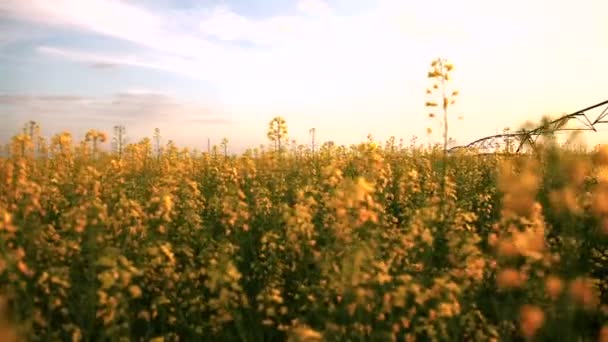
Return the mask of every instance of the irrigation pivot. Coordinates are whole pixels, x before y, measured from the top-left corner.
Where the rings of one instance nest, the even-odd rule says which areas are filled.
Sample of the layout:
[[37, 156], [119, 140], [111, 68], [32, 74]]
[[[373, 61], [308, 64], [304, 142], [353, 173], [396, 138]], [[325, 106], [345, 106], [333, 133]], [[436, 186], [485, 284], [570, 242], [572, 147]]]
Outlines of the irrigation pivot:
[[[450, 152], [464, 149], [481, 151], [486, 153], [499, 150], [501, 146], [511, 143], [516, 146], [515, 153], [519, 153], [523, 151], [524, 147], [527, 145], [534, 149], [536, 142], [540, 136], [554, 133], [572, 131], [592, 131], [597, 132], [596, 125], [608, 123], [608, 100], [607, 100], [591, 106], [563, 116], [559, 118], [543, 124], [536, 128], [531, 130], [527, 130], [523, 129], [517, 132], [499, 134], [483, 137], [472, 142], [467, 145], [457, 146], [448, 150]], [[574, 122], [579, 126], [569, 126], [569, 122]], [[590, 117], [596, 117], [592, 121]]]

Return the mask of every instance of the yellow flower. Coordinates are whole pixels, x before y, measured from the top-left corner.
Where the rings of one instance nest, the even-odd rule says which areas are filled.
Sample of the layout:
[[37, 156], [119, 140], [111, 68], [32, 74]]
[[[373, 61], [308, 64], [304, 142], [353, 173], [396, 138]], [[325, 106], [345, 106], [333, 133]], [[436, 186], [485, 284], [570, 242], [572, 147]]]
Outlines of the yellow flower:
[[558, 298], [558, 297], [561, 293], [563, 289], [563, 282], [559, 277], [555, 276], [548, 276], [545, 282], [545, 291], [547, 292], [548, 296], [554, 300]]
[[523, 336], [530, 339], [535, 335], [539, 328], [543, 326], [545, 319], [544, 312], [539, 307], [531, 305], [523, 305], [520, 311], [520, 328]]
[[590, 310], [596, 308], [599, 304], [599, 298], [592, 280], [588, 278], [583, 277], [579, 277], [572, 281], [569, 288], [570, 294], [574, 301], [585, 308]]
[[173, 207], [173, 203], [172, 199], [170, 195], [165, 195], [163, 198], [163, 204], [165, 211], [170, 212], [172, 212], [171, 211]]
[[324, 340], [322, 334], [306, 326], [300, 326], [292, 329], [289, 335], [288, 340], [290, 342], [315, 342]]
[[608, 218], [603, 218], [601, 222], [601, 231], [604, 235], [608, 236]]
[[595, 162], [599, 165], [608, 165], [608, 145], [605, 144], [597, 146], [597, 150], [595, 156]]
[[499, 256], [506, 257], [514, 257], [518, 255], [518, 251], [517, 247], [513, 241], [511, 240], [513, 239], [502, 238], [498, 243], [497, 252]]
[[131, 285], [129, 288], [129, 292], [133, 298], [139, 298], [142, 294], [141, 288], [139, 286], [135, 285]]
[[591, 205], [591, 212], [595, 215], [600, 216], [608, 214], [608, 188], [602, 187], [594, 192], [592, 196]]
[[34, 275], [34, 273], [23, 261], [19, 261], [17, 265], [18, 268], [21, 273], [28, 277], [30, 277]]
[[599, 333], [599, 335], [598, 342], [608, 342], [608, 325], [606, 325], [602, 327]]
[[517, 288], [522, 286], [526, 278], [518, 271], [512, 268], [508, 268], [501, 271], [497, 276], [496, 280], [498, 288], [506, 289]]

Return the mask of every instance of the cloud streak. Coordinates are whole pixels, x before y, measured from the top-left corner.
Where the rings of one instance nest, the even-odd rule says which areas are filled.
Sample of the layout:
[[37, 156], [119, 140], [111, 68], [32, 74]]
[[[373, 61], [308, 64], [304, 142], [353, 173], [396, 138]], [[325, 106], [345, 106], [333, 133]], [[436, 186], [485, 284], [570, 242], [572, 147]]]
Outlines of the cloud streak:
[[7, 105], [16, 106], [27, 105], [33, 103], [49, 103], [53, 104], [60, 103], [72, 103], [82, 101], [88, 99], [85, 97], [69, 95], [39, 95], [11, 94], [0, 94], [0, 105]]
[[12, 17], [53, 26], [61, 26], [87, 30], [139, 43], [145, 43], [155, 40], [150, 29], [158, 27], [163, 19], [147, 11], [121, 1], [93, 0], [84, 1], [76, 0], [58, 0], [54, 1], [36, 0], [25, 1], [17, 0], [5, 0], [0, 5], [0, 12]]
[[112, 124], [147, 125], [152, 122], [169, 124], [182, 122], [211, 125], [220, 124], [234, 124], [235, 122], [216, 109], [195, 104], [183, 103], [166, 93], [136, 90], [120, 92], [108, 97], [94, 97], [61, 95], [0, 94], [0, 116], [8, 117], [13, 122], [33, 119], [51, 127], [55, 126], [59, 129], [62, 124], [76, 125], [83, 128], [92, 123]]
[[[81, 50], [77, 48], [45, 45], [38, 48], [40, 53], [97, 66], [111, 66], [124, 65], [161, 70], [211, 82], [228, 90], [236, 83], [288, 83], [314, 82], [331, 72], [346, 75], [362, 71], [361, 65], [365, 63], [377, 63], [375, 73], [387, 73], [389, 67], [394, 68], [396, 64], [386, 64], [386, 59], [378, 60], [377, 51], [395, 48], [394, 44], [400, 37], [398, 30], [383, 23], [386, 19], [384, 11], [377, 11], [354, 17], [340, 17], [334, 14], [326, 3], [320, 0], [302, 0], [296, 5], [303, 15], [279, 16], [255, 20], [234, 12], [229, 7], [219, 6], [199, 11], [187, 16], [183, 13], [174, 11], [164, 16], [120, 1], [91, 0], [86, 2], [75, 0], [58, 0], [52, 3], [40, 0], [24, 1], [7, 0], [0, 8], [14, 17], [38, 23], [72, 28], [97, 33], [132, 42], [148, 49], [137, 54], [125, 55], [109, 52]], [[250, 43], [254, 46], [225, 45], [231, 42]], [[183, 27], [177, 27], [174, 22], [184, 21]], [[400, 54], [405, 53], [406, 48], [397, 48]], [[347, 79], [343, 85], [351, 83]]]
[[143, 61], [134, 55], [126, 55], [108, 54], [93, 52], [89, 52], [76, 49], [62, 48], [47, 46], [42, 46], [37, 47], [37, 51], [42, 54], [53, 57], [58, 57], [72, 61], [89, 64], [93, 67], [103, 68], [116, 67], [122, 65], [136, 66], [145, 68], [158, 69], [162, 69], [160, 64]]
[[215, 141], [221, 139], [219, 127], [236, 127], [239, 122], [219, 108], [181, 101], [167, 92], [142, 88], [136, 88], [117, 92], [111, 96], [99, 97], [43, 94], [0, 94], [0, 115], [3, 123], [0, 127], [0, 142], [5, 143], [13, 136], [21, 131], [23, 124], [30, 120], [38, 122], [42, 128], [43, 135], [47, 137], [63, 131], [69, 131], [79, 140], [89, 128], [94, 128], [110, 133], [115, 125], [124, 125], [127, 129], [127, 135], [130, 141], [136, 141], [144, 137], [151, 137], [154, 128], [160, 128], [163, 136], [176, 142], [181, 145], [192, 145], [200, 143], [201, 133]]
[[[464, 96], [458, 107], [470, 117], [475, 117], [479, 124], [470, 123], [469, 129], [476, 130], [478, 125], [494, 126], [497, 119], [486, 115], [486, 109], [502, 103], [496, 110], [509, 122], [520, 120], [510, 114], [516, 110], [553, 110], [542, 102], [559, 107], [581, 102], [591, 93], [599, 94], [599, 79], [605, 74], [606, 43], [601, 38], [607, 27], [599, 16], [608, 9], [603, 1], [586, 0], [570, 5], [562, 1], [547, 7], [548, 1], [533, 2], [518, 0], [497, 4], [480, 0], [446, 1], [431, 4], [397, 0], [380, 0], [363, 12], [345, 16], [322, 0], [302, 0], [295, 3], [291, 14], [254, 18], [225, 5], [190, 9], [152, 9], [143, 1], [135, 3], [122, 0], [0, 0], [0, 17], [31, 23], [38, 27], [73, 31], [90, 36], [92, 41], [102, 35], [135, 44], [134, 53], [127, 53], [109, 44], [86, 48], [77, 41], [54, 40], [39, 42], [36, 52], [45, 58], [62, 59], [100, 69], [127, 68], [132, 67], [160, 71], [207, 82], [240, 116], [238, 121], [255, 122], [261, 115], [298, 113], [299, 124], [308, 125], [315, 121], [324, 121], [329, 129], [341, 128], [347, 120], [353, 135], [363, 136], [371, 129], [388, 131], [399, 124], [422, 133], [427, 124], [424, 120], [405, 121], [408, 114], [424, 118], [425, 72], [431, 59], [440, 56], [451, 58], [457, 65], [456, 78]], [[207, 119], [208, 108], [152, 96], [141, 101], [116, 95], [106, 99], [88, 99], [69, 105], [101, 118], [118, 113], [146, 113], [162, 119], [169, 113], [178, 113], [182, 121], [192, 120], [204, 112], [202, 122], [212, 124], [223, 119]], [[563, 13], [586, 19], [562, 22]], [[585, 56], [587, 49], [604, 44], [604, 50], [597, 49]], [[37, 106], [60, 107], [37, 100]], [[12, 32], [0, 40], [15, 41]], [[574, 84], [594, 84], [584, 90]], [[542, 16], [543, 26], [536, 22]], [[541, 87], [545, 95], [537, 95]]]

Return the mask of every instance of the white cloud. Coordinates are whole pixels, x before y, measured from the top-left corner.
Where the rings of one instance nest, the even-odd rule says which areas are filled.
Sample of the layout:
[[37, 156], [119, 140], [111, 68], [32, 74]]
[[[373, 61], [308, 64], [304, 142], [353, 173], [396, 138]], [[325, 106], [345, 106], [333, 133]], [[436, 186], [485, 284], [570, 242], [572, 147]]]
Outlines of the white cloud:
[[12, 23], [4, 22], [0, 19], [0, 48], [9, 44], [22, 41], [34, 39], [41, 37], [43, 34], [37, 30], [32, 29], [27, 27], [17, 27]]
[[[156, 69], [211, 82], [220, 88], [222, 96], [230, 101], [231, 109], [243, 116], [253, 116], [273, 111], [302, 112], [300, 121], [323, 119], [334, 123], [334, 128], [348, 116], [353, 131], [362, 132], [370, 128], [369, 118], [362, 113], [387, 113], [384, 118], [411, 115], [422, 118], [408, 123], [408, 127], [425, 128], [423, 107], [426, 69], [432, 57], [443, 56], [452, 59], [463, 76], [455, 76], [463, 94], [462, 107], [481, 124], [471, 120], [470, 129], [478, 129], [479, 124], [492, 125], [496, 118], [487, 116], [485, 110], [501, 103], [497, 111], [510, 121], [518, 121], [511, 113], [520, 108], [534, 111], [545, 106], [540, 101], [560, 107], [600, 93], [599, 79], [605, 76], [606, 44], [598, 40], [606, 28], [599, 16], [606, 2], [583, 0], [581, 4], [565, 6], [562, 2], [546, 8], [547, 1], [532, 2], [519, 0], [499, 4], [478, 0], [424, 2], [380, 0], [374, 8], [355, 15], [343, 16], [320, 0], [302, 0], [294, 5], [301, 13], [255, 20], [223, 6], [186, 12], [172, 11], [154, 11], [122, 1], [98, 0], [6, 0], [0, 2], [0, 13], [44, 24], [75, 28], [134, 42], [145, 48], [136, 54], [125, 54], [118, 51], [95, 51], [63, 46], [41, 46], [39, 51], [48, 55], [100, 66], [127, 65]], [[594, 13], [585, 21], [576, 21], [580, 31], [565, 27], [560, 15], [569, 11], [580, 18], [584, 12]], [[595, 44], [605, 48], [582, 57]], [[559, 75], [566, 75], [577, 82], [562, 82]], [[584, 88], [575, 85], [584, 83], [597, 85]], [[316, 113], [317, 118], [309, 119], [307, 111]], [[537, 92], [542, 88], [545, 96], [541, 99]], [[532, 100], [540, 103], [531, 109]], [[536, 21], [542, 17], [543, 26]]]
[[[355, 79], [360, 79], [358, 87], [373, 79], [391, 78], [406, 63], [397, 60], [407, 56], [409, 46], [402, 33], [386, 23], [386, 13], [394, 15], [396, 11], [387, 11], [386, 8], [395, 8], [394, 4], [381, 6], [378, 10], [353, 17], [340, 17], [329, 12], [329, 7], [321, 0], [302, 0], [297, 6], [302, 11], [328, 14], [323, 16], [277, 16], [260, 20], [255, 20], [235, 13], [225, 6], [199, 12], [198, 27], [177, 27], [174, 23], [182, 19], [183, 14], [170, 13], [154, 13], [120, 1], [98, 0], [58, 0], [52, 3], [40, 0], [24, 1], [10, 0], [0, 5], [0, 9], [15, 16], [42, 23], [75, 27], [135, 42], [151, 49], [135, 55], [128, 55], [53, 46], [41, 46], [39, 52], [100, 66], [118, 65], [122, 64], [163, 70], [213, 82], [226, 91], [239, 89], [240, 94], [253, 85], [257, 91], [256, 97], [262, 92], [285, 91], [312, 91], [319, 80], [331, 78], [333, 88], [352, 88]], [[211, 42], [211, 38], [226, 41], [243, 41], [265, 46], [258, 48], [248, 48]], [[197, 17], [191, 14], [184, 22], [193, 26]]]
[[308, 14], [321, 15], [327, 14], [331, 12], [331, 8], [327, 3], [322, 0], [300, 0], [297, 5], [297, 8], [301, 11], [308, 13]]
[[39, 53], [53, 57], [57, 57], [81, 63], [87, 64], [95, 68], [112, 68], [120, 66], [132, 66], [175, 73], [186, 77], [203, 80], [212, 80], [217, 77], [217, 73], [212, 66], [204, 64], [198, 59], [187, 58], [161, 53], [152, 53], [149, 51], [145, 51], [138, 54], [119, 54], [111, 52], [93, 51], [94, 52], [79, 49], [41, 45], [36, 48]]
[[254, 20], [235, 13], [226, 7], [221, 6], [213, 9], [202, 19], [199, 25], [200, 30], [203, 35], [226, 41], [245, 41], [263, 45], [269, 45], [276, 43], [284, 42], [289, 36], [290, 32], [303, 23], [296, 17], [282, 16], [278, 16], [263, 20]]
[[5, 0], [0, 5], [0, 11], [18, 18], [53, 25], [69, 26], [92, 31], [141, 43], [148, 43], [156, 39], [151, 33], [140, 28], [158, 28], [162, 22], [162, 18], [144, 10], [120, 1], [104, 0], [57, 0], [53, 1], [37, 0]]
[[[418, 86], [417, 81], [406, 83], [405, 78], [414, 79], [417, 72], [422, 78], [427, 63], [437, 51], [425, 51], [425, 47], [415, 44], [420, 36], [425, 36], [429, 44], [436, 42], [449, 42], [449, 38], [433, 32], [442, 31], [429, 14], [418, 19], [414, 8], [395, 1], [386, 1], [373, 10], [359, 15], [343, 17], [330, 13], [320, 1], [303, 1], [297, 6], [304, 11], [326, 11], [324, 16], [279, 16], [256, 20], [235, 13], [225, 6], [200, 12], [199, 27], [176, 27], [170, 24], [180, 18], [178, 14], [157, 14], [116, 1], [91, 0], [89, 7], [73, 0], [60, 0], [60, 5], [35, 0], [16, 6], [17, 12], [31, 20], [73, 26], [136, 42], [154, 50], [144, 50], [136, 55], [84, 51], [75, 49], [44, 46], [38, 49], [44, 53], [77, 61], [104, 65], [121, 64], [162, 70], [212, 82], [222, 90], [224, 94], [243, 108], [252, 106], [267, 107], [271, 104], [277, 108], [336, 108], [338, 112], [387, 109], [387, 103], [393, 104], [409, 90]], [[265, 46], [258, 48], [247, 48], [211, 42], [210, 38], [228, 41], [243, 41]], [[192, 26], [196, 21], [196, 16], [192, 15], [183, 22]], [[405, 28], [396, 26], [394, 20], [410, 23]], [[108, 21], [113, 17], [118, 18], [116, 23]]]
[[84, 30], [117, 38], [136, 43], [140, 45], [172, 56], [191, 57], [200, 57], [204, 55], [203, 61], [215, 61], [224, 57], [221, 47], [194, 35], [190, 34], [186, 30], [178, 31], [170, 29], [178, 18], [173, 18], [161, 13], [154, 13], [119, 0], [58, 0], [54, 1], [38, 0], [23, 1], [19, 0], [7, 0], [0, 3], [0, 13], [16, 18], [52, 26], [71, 27], [75, 29]]

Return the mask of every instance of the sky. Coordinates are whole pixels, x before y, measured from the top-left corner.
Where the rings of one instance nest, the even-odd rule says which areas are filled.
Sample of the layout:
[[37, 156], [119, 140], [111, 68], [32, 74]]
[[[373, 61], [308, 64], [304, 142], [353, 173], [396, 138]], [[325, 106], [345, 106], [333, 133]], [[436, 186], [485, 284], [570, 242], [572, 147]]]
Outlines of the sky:
[[[0, 142], [7, 142], [29, 119], [39, 122], [46, 137], [67, 129], [80, 138], [90, 127], [111, 133], [114, 125], [125, 125], [130, 142], [151, 135], [158, 126], [164, 139], [195, 148], [206, 148], [208, 137], [214, 144], [227, 137], [234, 152], [266, 143], [267, 123], [278, 114], [286, 119], [290, 138], [306, 144], [310, 127], [316, 127], [317, 140], [348, 144], [364, 141], [369, 133], [379, 141], [394, 136], [407, 142], [415, 135], [420, 143], [440, 141], [439, 130], [428, 138], [426, 127], [440, 127], [428, 118], [426, 90], [431, 83], [426, 77], [432, 60], [443, 56], [455, 65], [450, 85], [460, 93], [457, 103], [450, 109], [450, 135], [460, 144], [502, 131], [504, 127], [518, 128], [525, 120], [538, 120], [544, 115], [562, 115], [608, 99], [608, 1], [602, 0], [459, 0], [414, 1], [410, 0], [42, 0], [0, 0]], [[608, 134], [601, 129], [587, 140], [608, 142]]]

